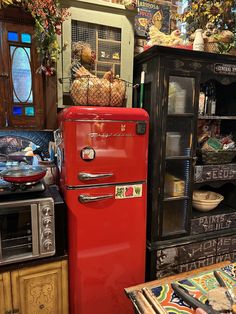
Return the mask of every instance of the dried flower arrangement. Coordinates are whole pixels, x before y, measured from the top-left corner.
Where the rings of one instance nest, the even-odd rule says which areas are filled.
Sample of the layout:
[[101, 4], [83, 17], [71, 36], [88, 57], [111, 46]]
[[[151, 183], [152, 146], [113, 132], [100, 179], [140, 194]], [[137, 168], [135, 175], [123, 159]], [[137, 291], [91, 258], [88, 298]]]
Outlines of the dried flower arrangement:
[[10, 5], [15, 5], [21, 7], [31, 14], [35, 21], [35, 39], [38, 53], [41, 61], [41, 65], [37, 72], [42, 72], [46, 75], [50, 76], [55, 74], [55, 64], [59, 54], [60, 50], [57, 39], [57, 35], [61, 35], [62, 24], [69, 15], [69, 13], [66, 8], [62, 8], [59, 0], [0, 0], [0, 8]]
[[[182, 23], [186, 23], [186, 30], [188, 35], [190, 36], [194, 33], [196, 29], [203, 29], [205, 36], [206, 41], [212, 42], [216, 42], [218, 47], [218, 51], [222, 53], [228, 52], [232, 48], [235, 46], [235, 37], [236, 27], [235, 18], [233, 10], [232, 10], [235, 4], [235, 0], [192, 0], [182, 14], [177, 14], [177, 20]], [[226, 30], [228, 38], [231, 31], [231, 38], [230, 42], [226, 42], [223, 37]], [[211, 28], [207, 27], [211, 24]]]

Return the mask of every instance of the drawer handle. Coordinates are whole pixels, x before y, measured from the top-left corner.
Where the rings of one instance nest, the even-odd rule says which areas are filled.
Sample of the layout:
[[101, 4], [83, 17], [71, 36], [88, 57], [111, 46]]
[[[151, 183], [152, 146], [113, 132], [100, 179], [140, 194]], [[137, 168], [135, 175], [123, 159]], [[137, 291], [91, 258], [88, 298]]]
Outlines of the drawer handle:
[[79, 197], [79, 201], [82, 203], [86, 203], [100, 201], [108, 199], [113, 198], [113, 194], [109, 194], [105, 195], [95, 196], [84, 195], [80, 195]]

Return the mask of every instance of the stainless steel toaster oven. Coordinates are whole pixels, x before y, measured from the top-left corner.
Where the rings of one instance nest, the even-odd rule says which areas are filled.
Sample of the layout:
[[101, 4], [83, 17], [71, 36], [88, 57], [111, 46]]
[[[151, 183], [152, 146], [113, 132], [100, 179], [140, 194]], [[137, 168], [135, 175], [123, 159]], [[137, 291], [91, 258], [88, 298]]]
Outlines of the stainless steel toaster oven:
[[14, 201], [0, 202], [0, 265], [30, 259], [34, 259], [54, 255], [55, 253], [55, 226], [54, 201], [52, 197], [46, 197], [38, 198]]

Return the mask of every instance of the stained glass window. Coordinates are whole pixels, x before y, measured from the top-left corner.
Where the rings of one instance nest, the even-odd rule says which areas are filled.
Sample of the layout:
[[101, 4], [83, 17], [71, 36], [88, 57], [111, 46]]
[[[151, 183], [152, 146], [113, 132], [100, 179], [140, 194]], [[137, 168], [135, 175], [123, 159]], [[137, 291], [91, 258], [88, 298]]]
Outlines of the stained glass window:
[[13, 114], [14, 116], [18, 116], [23, 114], [23, 108], [18, 106], [13, 106]]
[[18, 33], [16, 32], [8, 32], [8, 40], [11, 41], [18, 41]]
[[35, 112], [34, 107], [25, 107], [25, 115], [28, 116], [34, 116], [35, 114]]
[[31, 43], [31, 35], [26, 33], [22, 33], [21, 35], [21, 39], [22, 43]]
[[31, 65], [30, 48], [24, 47], [11, 46], [10, 48], [12, 61], [12, 70], [13, 92], [13, 100], [18, 103], [21, 102], [28, 103], [32, 103], [33, 99], [32, 98], [32, 80]]

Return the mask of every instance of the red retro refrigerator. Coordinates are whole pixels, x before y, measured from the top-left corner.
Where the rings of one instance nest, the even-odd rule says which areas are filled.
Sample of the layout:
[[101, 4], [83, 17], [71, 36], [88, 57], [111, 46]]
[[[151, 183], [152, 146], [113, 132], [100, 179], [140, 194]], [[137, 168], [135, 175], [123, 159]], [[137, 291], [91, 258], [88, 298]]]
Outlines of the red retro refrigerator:
[[133, 313], [131, 303], [125, 295], [124, 288], [144, 282], [145, 270], [146, 220], [146, 194], [148, 134], [148, 114], [143, 109], [99, 107], [78, 107], [74, 106], [63, 110], [59, 115], [59, 128], [55, 133], [58, 150], [58, 165], [60, 172], [60, 184], [68, 208], [69, 276], [70, 314], [126, 314]]

